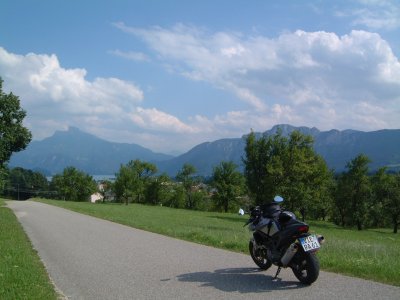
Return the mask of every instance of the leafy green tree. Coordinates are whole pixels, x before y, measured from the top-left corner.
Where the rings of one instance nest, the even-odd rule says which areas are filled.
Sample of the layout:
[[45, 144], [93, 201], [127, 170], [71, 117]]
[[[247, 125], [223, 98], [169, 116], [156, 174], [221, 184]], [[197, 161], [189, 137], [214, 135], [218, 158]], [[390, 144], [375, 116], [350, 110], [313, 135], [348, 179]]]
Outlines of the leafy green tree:
[[185, 208], [186, 206], [186, 192], [183, 186], [174, 182], [170, 182], [172, 184], [165, 187], [167, 189], [168, 193], [165, 194], [165, 196], [162, 201], [163, 201], [162, 204], [169, 207], [178, 208]]
[[62, 174], [58, 174], [53, 177], [51, 183], [52, 189], [56, 190], [60, 198], [67, 201], [88, 201], [90, 195], [97, 191], [97, 187], [96, 183], [91, 176], [79, 170], [74, 167], [68, 167], [64, 169]]
[[176, 179], [181, 182], [186, 192], [186, 207], [192, 210], [195, 206], [194, 200], [195, 200], [192, 196], [192, 191], [193, 187], [197, 182], [197, 181], [194, 176], [196, 172], [196, 168], [192, 165], [185, 163], [180, 171], [179, 170], [176, 176]]
[[6, 181], [8, 178], [8, 170], [7, 168], [0, 165], [0, 194], [4, 194], [3, 195], [7, 192], [3, 189], [5, 189]]
[[391, 195], [392, 180], [391, 175], [387, 174], [387, 168], [382, 166], [371, 178], [372, 198], [370, 202], [370, 206], [368, 212], [368, 216], [369, 226], [377, 228], [386, 226], [390, 224], [390, 221], [384, 207], [384, 203]]
[[31, 140], [32, 136], [29, 130], [23, 126], [22, 122], [26, 115], [26, 113], [20, 106], [20, 102], [19, 97], [11, 93], [9, 94], [5, 94], [2, 89], [3, 80], [0, 77], [0, 168], [4, 167], [4, 165], [10, 158], [13, 152], [24, 150]]
[[305, 218], [306, 210], [313, 219], [319, 219], [326, 220], [330, 215], [332, 211], [333, 195], [335, 184], [333, 177], [333, 171], [328, 169], [325, 161], [320, 157], [318, 157], [313, 166], [313, 171], [310, 175], [310, 179], [307, 187], [312, 187], [309, 191], [309, 195], [302, 204], [302, 208], [299, 209], [303, 211], [303, 219]]
[[123, 200], [127, 206], [130, 200], [131, 202], [133, 197], [134, 192], [134, 188], [135, 184], [134, 179], [135, 178], [132, 170], [126, 165], [121, 165], [119, 171], [116, 175], [116, 180], [115, 180], [113, 188], [116, 195], [117, 201], [122, 202]]
[[244, 166], [245, 164], [244, 174], [247, 186], [252, 197], [257, 205], [272, 201], [273, 197], [280, 192], [280, 188], [283, 182], [284, 168], [281, 155], [286, 147], [286, 139], [282, 136], [280, 132], [273, 136], [257, 138], [254, 132], [251, 132], [246, 139], [245, 154], [245, 158], [243, 158]]
[[265, 202], [271, 202], [273, 198], [276, 194], [281, 194], [285, 199], [285, 205], [291, 210], [299, 210], [304, 220], [307, 210], [317, 215], [318, 209], [321, 214], [326, 215], [327, 204], [321, 202], [330, 199], [330, 188], [332, 180], [332, 174], [328, 169], [325, 162], [320, 156], [316, 154], [313, 148], [313, 140], [311, 136], [304, 135], [297, 131], [292, 132], [289, 137], [284, 137], [279, 130], [275, 135], [264, 137], [257, 139], [253, 132], [247, 137], [245, 150], [246, 156], [244, 160], [246, 182], [250, 192], [257, 204], [261, 204]]
[[206, 188], [197, 188], [196, 190], [192, 192], [192, 201], [193, 205], [192, 209], [203, 211], [207, 211], [211, 210], [211, 204], [210, 197]]
[[143, 162], [139, 160], [130, 161], [126, 166], [122, 165], [120, 168], [119, 173], [116, 174], [116, 180], [114, 184], [114, 188], [118, 200], [124, 200], [126, 205], [130, 201], [140, 202], [138, 203], [144, 202], [144, 196], [151, 177], [158, 171], [155, 165], [147, 162]]
[[[400, 223], [400, 173], [394, 174], [389, 174], [386, 172], [386, 168], [380, 168], [377, 172], [372, 179], [372, 185], [374, 193], [374, 206], [372, 209], [374, 217], [379, 220], [384, 220], [389, 217], [388, 221], [392, 224], [394, 233], [398, 233], [398, 227]], [[382, 223], [375, 222], [374, 226], [375, 225], [381, 225]]]
[[222, 161], [218, 166], [214, 167], [212, 177], [212, 181], [211, 185], [216, 189], [216, 193], [213, 195], [213, 199], [215, 202], [217, 208], [222, 209], [226, 212], [228, 212], [230, 204], [235, 203], [237, 198], [243, 194], [244, 188], [244, 177], [240, 172], [236, 170], [237, 166], [232, 162], [228, 162]]
[[302, 134], [298, 131], [291, 132], [291, 134], [282, 153], [283, 169], [283, 182], [282, 193], [285, 197], [287, 206], [292, 210], [298, 209], [304, 221], [306, 213], [308, 211], [327, 208], [322, 201], [329, 203], [328, 199], [330, 195], [329, 190], [332, 175], [322, 157], [317, 155], [313, 147], [313, 137]]
[[154, 204], [154, 205], [158, 204], [163, 205], [164, 203], [168, 203], [173, 195], [173, 183], [171, 179], [168, 175], [164, 173], [150, 180], [146, 192], [146, 203]]
[[45, 196], [48, 191], [49, 187], [48, 181], [44, 175], [38, 172], [17, 167], [10, 170], [8, 175], [7, 190], [9, 196], [15, 199], [28, 199], [34, 197], [41, 196]]
[[370, 180], [368, 176], [368, 165], [370, 161], [366, 155], [360, 154], [348, 163], [346, 167], [348, 171], [344, 173], [342, 178], [344, 191], [340, 191], [341, 198], [342, 196], [348, 204], [347, 209], [351, 223], [356, 225], [358, 230], [362, 230], [366, 218], [367, 210], [367, 206], [371, 197], [371, 192], [372, 192]]
[[136, 201], [139, 203], [145, 202], [145, 193], [152, 176], [157, 172], [157, 168], [153, 163], [143, 162], [139, 160], [134, 161], [127, 164], [131, 168], [132, 172], [133, 170], [136, 195]]
[[392, 180], [391, 190], [393, 194], [389, 198], [388, 196], [387, 201], [384, 202], [384, 206], [390, 213], [392, 220], [393, 229], [393, 233], [397, 233], [398, 231], [398, 227], [400, 224], [400, 173], [397, 173], [394, 177], [393, 182]]
[[332, 218], [335, 223], [344, 227], [351, 224], [351, 220], [350, 216], [351, 210], [351, 203], [352, 185], [347, 174], [343, 173], [338, 175], [336, 188], [334, 194], [334, 209], [332, 214]]

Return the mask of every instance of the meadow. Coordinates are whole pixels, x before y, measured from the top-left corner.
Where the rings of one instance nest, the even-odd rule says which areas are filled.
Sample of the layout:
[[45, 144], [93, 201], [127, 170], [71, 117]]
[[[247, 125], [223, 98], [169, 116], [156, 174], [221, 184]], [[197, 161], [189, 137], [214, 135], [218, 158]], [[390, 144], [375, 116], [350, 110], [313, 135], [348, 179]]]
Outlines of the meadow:
[[[248, 244], [250, 233], [243, 225], [247, 219], [236, 214], [227, 213], [205, 212], [135, 204], [124, 205], [118, 204], [95, 204], [79, 202], [70, 202], [51, 200], [36, 200], [46, 203], [115, 222], [129, 226], [172, 237], [237, 252], [248, 253]], [[390, 229], [374, 229], [359, 231], [355, 229], [344, 229], [329, 222], [315, 221], [308, 221], [311, 232], [324, 235], [326, 240], [318, 254], [321, 266], [323, 270], [371, 280], [393, 285], [400, 286], [400, 235], [392, 233]]]

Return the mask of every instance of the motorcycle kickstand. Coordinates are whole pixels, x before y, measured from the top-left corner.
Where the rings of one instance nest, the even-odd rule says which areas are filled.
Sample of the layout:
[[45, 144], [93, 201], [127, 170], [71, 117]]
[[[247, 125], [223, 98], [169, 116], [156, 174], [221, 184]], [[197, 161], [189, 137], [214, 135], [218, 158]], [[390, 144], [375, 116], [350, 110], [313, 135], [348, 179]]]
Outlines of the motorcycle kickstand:
[[278, 279], [278, 276], [282, 268], [279, 266], [275, 275], [272, 279], [273, 281]]

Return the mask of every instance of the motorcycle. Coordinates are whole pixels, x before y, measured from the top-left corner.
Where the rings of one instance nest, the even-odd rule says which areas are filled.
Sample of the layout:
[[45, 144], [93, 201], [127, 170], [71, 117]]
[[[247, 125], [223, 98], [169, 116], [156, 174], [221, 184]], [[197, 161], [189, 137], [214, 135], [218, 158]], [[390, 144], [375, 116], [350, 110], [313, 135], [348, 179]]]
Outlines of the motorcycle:
[[[253, 260], [260, 269], [267, 270], [273, 265], [279, 266], [273, 279], [277, 279], [282, 268], [291, 268], [295, 276], [301, 283], [309, 285], [316, 281], [319, 275], [319, 262], [316, 253], [320, 248], [324, 240], [323, 236], [309, 233], [309, 226], [305, 223], [297, 220], [295, 214], [289, 211], [282, 210], [279, 204], [284, 201], [281, 196], [276, 196], [272, 203], [254, 207], [249, 211], [250, 217], [244, 226], [249, 226], [249, 230], [253, 232], [252, 237], [249, 242], [249, 251]], [[239, 214], [244, 215], [245, 211], [240, 209]]]

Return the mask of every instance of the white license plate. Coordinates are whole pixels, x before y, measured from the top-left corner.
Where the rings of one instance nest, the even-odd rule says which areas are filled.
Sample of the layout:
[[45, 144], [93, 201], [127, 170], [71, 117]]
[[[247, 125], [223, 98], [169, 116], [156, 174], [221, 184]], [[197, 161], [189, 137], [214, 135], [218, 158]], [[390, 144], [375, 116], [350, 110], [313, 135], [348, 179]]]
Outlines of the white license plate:
[[318, 239], [316, 235], [310, 235], [310, 236], [302, 238], [299, 238], [301, 244], [303, 248], [306, 252], [319, 249], [320, 247], [320, 243], [319, 245]]

